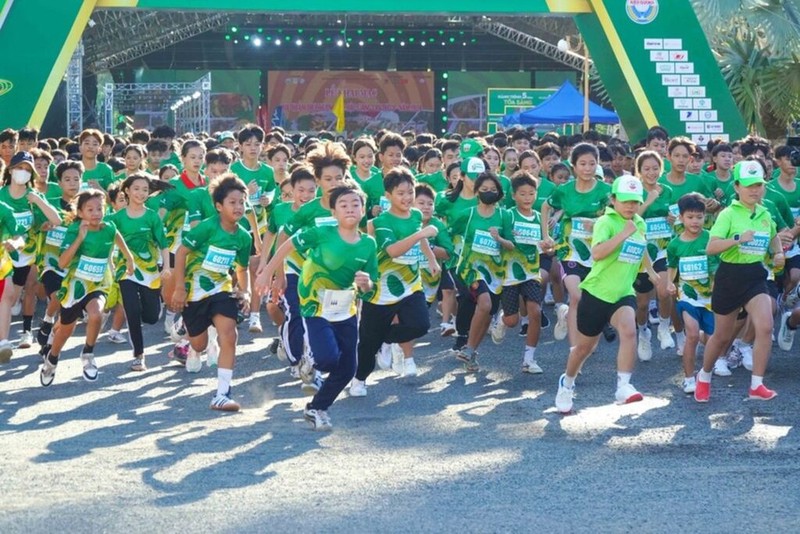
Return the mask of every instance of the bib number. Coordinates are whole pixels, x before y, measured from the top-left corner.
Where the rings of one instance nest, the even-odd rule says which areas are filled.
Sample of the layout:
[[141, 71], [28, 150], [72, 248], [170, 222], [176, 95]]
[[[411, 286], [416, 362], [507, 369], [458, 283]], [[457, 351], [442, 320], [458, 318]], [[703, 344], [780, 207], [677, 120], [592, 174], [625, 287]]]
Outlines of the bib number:
[[202, 264], [203, 268], [209, 271], [224, 274], [228, 272], [233, 265], [235, 257], [235, 252], [230, 250], [223, 249], [213, 246], [209, 246], [209, 247]]
[[541, 227], [538, 223], [519, 222], [515, 222], [513, 228], [515, 239], [518, 244], [532, 245], [536, 245], [541, 241], [542, 237]]
[[769, 234], [763, 233], [756, 233], [751, 241], [747, 243], [740, 243], [740, 252], [744, 254], [749, 254], [759, 256], [764, 256], [767, 252], [770, 240]]
[[686, 281], [703, 280], [708, 279], [708, 257], [704, 255], [700, 256], [694, 256], [684, 257], [679, 259], [679, 271], [681, 279]]
[[678, 204], [677, 203], [669, 206], [669, 212], [675, 219], [675, 223], [674, 221], [673, 225], [676, 225], [680, 223], [679, 218], [680, 213]]
[[590, 229], [595, 219], [576, 217], [572, 219], [571, 237], [579, 239], [591, 239], [592, 235], [592, 230]]
[[618, 257], [618, 261], [630, 264], [640, 264], [643, 258], [646, 248], [646, 243], [639, 241], [635, 241], [628, 239], [623, 242], [620, 253]]
[[14, 214], [15, 221], [18, 226], [22, 226], [26, 231], [30, 230], [33, 224], [33, 215], [31, 211], [23, 211], [25, 212], [15, 213]]
[[391, 205], [390, 201], [385, 196], [381, 196], [379, 200], [379, 205], [381, 209], [382, 212], [388, 211], [390, 209]]
[[82, 255], [79, 259], [76, 271], [76, 277], [86, 281], [98, 283], [103, 280], [108, 263], [108, 259], [100, 259]]
[[45, 241], [47, 245], [60, 248], [62, 244], [66, 234], [67, 229], [62, 226], [58, 226], [53, 228], [47, 232]]
[[476, 230], [473, 238], [472, 251], [478, 253], [492, 256], [496, 256], [500, 254], [500, 247], [498, 242], [493, 238], [489, 232], [481, 230]]
[[416, 243], [414, 246], [405, 253], [393, 259], [394, 262], [399, 264], [406, 265], [415, 265], [419, 264], [422, 256], [420, 244]]
[[333, 290], [327, 289], [321, 291], [321, 301], [322, 317], [331, 322], [338, 322], [346, 320], [352, 316], [352, 308], [355, 298], [355, 293], [352, 289], [348, 290]]
[[645, 219], [646, 227], [646, 238], [649, 240], [668, 238], [672, 237], [672, 231], [666, 217], [654, 217]]
[[337, 226], [338, 223], [335, 218], [331, 216], [325, 217], [315, 217], [315, 225], [319, 227], [326, 226]]

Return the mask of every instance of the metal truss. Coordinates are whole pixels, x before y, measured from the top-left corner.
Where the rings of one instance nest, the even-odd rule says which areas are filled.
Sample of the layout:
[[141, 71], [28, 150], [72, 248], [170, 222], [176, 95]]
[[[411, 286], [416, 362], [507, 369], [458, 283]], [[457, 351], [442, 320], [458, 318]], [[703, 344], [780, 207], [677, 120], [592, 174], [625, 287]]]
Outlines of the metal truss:
[[77, 47], [73, 54], [68, 66], [66, 74], [66, 98], [67, 128], [70, 135], [74, 132], [80, 132], [83, 128], [84, 119], [83, 114], [83, 93], [82, 89], [83, 69], [83, 60], [84, 50], [83, 43], [80, 41]]
[[[479, 23], [475, 26], [489, 34], [527, 49], [561, 63], [579, 71], [583, 70], [586, 59], [582, 56], [573, 52], [560, 50], [558, 46], [539, 38], [518, 30], [499, 22], [486, 20]], [[591, 60], [588, 60], [590, 66], [593, 64]]]

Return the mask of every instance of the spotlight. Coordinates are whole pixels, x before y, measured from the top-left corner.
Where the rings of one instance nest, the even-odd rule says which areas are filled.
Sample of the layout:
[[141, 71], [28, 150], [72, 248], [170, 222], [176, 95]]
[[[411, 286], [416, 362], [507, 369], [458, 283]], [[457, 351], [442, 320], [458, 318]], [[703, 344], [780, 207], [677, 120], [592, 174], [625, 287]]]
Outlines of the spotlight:
[[295, 42], [296, 46], [302, 46], [303, 42], [301, 38], [300, 40], [299, 37]]
[[274, 42], [276, 46], [280, 46], [282, 44], [282, 40], [278, 38], [274, 40]]
[[336, 46], [341, 47], [344, 45], [344, 41], [342, 39], [338, 39], [336, 42]]
[[252, 40], [252, 44], [256, 47], [260, 47], [262, 44], [262, 39], [259, 37], [254, 37]]
[[358, 44], [363, 47], [365, 43], [364, 42], [362, 39]]
[[319, 39], [315, 41], [317, 46], [322, 46], [323, 42], [323, 41]]

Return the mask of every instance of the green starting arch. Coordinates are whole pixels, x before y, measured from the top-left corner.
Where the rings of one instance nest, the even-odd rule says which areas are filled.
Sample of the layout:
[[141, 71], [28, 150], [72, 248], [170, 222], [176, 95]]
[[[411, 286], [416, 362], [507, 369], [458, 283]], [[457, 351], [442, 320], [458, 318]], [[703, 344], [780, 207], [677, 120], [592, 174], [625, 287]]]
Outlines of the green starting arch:
[[300, 5], [294, 0], [57, 0], [0, 0], [0, 49], [6, 51], [0, 67], [0, 126], [41, 125], [69, 61], [95, 8], [159, 9], [218, 11], [275, 12], [398, 13], [471, 15], [554, 14], [573, 16], [624, 126], [631, 139], [640, 139], [651, 125], [662, 124], [673, 135], [685, 134], [701, 144], [712, 138], [739, 138], [746, 133], [745, 124], [732, 98], [689, 0], [528, 0], [524, 3], [502, 2], [487, 11], [484, 0], [409, 0], [393, 3], [371, 3], [358, 0], [307, 0]]

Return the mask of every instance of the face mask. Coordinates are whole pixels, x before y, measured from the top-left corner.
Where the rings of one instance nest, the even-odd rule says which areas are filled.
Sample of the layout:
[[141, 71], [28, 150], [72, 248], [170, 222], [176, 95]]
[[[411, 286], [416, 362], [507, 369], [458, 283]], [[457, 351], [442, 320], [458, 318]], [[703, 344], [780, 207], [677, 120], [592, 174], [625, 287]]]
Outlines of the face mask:
[[11, 177], [14, 183], [19, 185], [23, 185], [27, 184], [30, 179], [32, 175], [29, 171], [22, 169], [12, 169], [11, 172]]
[[499, 193], [493, 192], [484, 191], [478, 193], [479, 200], [484, 204], [491, 205], [497, 203], [499, 199]]

